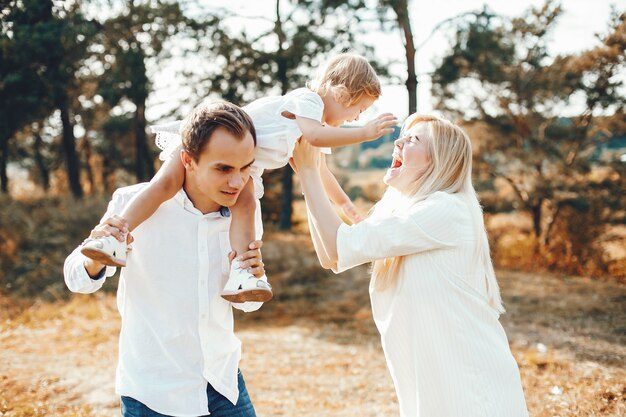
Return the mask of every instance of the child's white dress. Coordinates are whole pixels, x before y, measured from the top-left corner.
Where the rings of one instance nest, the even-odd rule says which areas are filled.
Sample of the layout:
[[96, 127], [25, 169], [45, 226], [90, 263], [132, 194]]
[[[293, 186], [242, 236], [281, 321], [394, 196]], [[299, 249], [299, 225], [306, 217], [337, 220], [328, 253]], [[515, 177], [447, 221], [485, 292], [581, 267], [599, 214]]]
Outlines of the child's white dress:
[[[297, 116], [315, 120], [321, 123], [324, 109], [324, 104], [320, 96], [307, 88], [299, 88], [283, 96], [272, 96], [259, 99], [254, 101], [243, 108], [252, 120], [256, 131], [257, 141], [255, 152], [255, 161], [252, 167], [251, 175], [255, 188], [255, 196], [258, 200], [263, 196], [262, 174], [265, 169], [275, 169], [285, 166], [291, 157], [297, 140], [303, 135], [294, 119], [283, 116], [284, 111]], [[162, 160], [166, 160], [181, 143], [179, 132], [181, 121], [155, 126], [151, 129], [157, 134], [155, 141], [158, 147], [163, 150], [160, 156]]]

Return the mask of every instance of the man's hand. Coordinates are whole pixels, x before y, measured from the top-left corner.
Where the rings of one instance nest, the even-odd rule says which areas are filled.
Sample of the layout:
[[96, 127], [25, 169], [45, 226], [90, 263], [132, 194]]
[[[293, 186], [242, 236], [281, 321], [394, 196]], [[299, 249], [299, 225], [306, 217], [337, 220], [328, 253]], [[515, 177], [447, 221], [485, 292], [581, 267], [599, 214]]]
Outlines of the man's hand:
[[96, 238], [109, 236], [113, 236], [122, 243], [126, 237], [128, 244], [132, 243], [132, 236], [128, 232], [128, 224], [126, 220], [120, 216], [114, 215], [104, 220], [91, 231], [89, 237], [93, 239]]
[[370, 141], [374, 140], [386, 134], [393, 133], [394, 129], [398, 122], [397, 118], [393, 114], [389, 113], [385, 113], [370, 121], [363, 127], [365, 134], [365, 140]]
[[[261, 248], [263, 244], [263, 240], [256, 240], [249, 244], [249, 250], [238, 256], [237, 259], [240, 263], [240, 267], [243, 269], [247, 269], [250, 273], [258, 278], [264, 277], [265, 273], [264, 264], [262, 261]], [[232, 262], [235, 258], [237, 252], [233, 251], [229, 253], [229, 261]]]
[[[133, 241], [133, 237], [128, 231], [128, 224], [125, 219], [118, 215], [114, 215], [104, 220], [93, 229], [90, 233], [89, 238], [94, 239], [102, 237], [112, 236], [121, 241], [127, 238], [127, 244], [131, 244]], [[88, 259], [84, 261], [84, 266], [87, 272], [92, 278], [97, 276], [106, 265], [92, 259]]]

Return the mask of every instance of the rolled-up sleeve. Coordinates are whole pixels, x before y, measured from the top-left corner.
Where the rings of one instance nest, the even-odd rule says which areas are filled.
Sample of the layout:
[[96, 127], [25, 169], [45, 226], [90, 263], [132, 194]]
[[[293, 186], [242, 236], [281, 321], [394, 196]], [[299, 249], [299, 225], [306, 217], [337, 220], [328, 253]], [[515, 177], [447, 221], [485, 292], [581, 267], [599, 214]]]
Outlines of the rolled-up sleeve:
[[448, 204], [445, 197], [441, 199], [436, 197], [417, 204], [407, 215], [391, 215], [387, 217], [375, 219], [369, 218], [360, 223], [351, 226], [344, 224], [339, 227], [337, 234], [337, 248], [338, 260], [335, 272], [339, 273], [358, 265], [386, 258], [401, 256], [455, 246], [459, 239], [459, 223], [466, 217], [467, 213], [460, 212], [463, 208], [456, 204]]
[[84, 262], [88, 259], [80, 253], [80, 247], [77, 247], [66, 259], [64, 265], [64, 277], [66, 285], [70, 291], [77, 293], [92, 293], [100, 289], [103, 285], [107, 277], [109, 277], [115, 274], [116, 268], [112, 267], [105, 267], [97, 277], [91, 278], [84, 267]]
[[[115, 274], [117, 268], [113, 267], [106, 267], [96, 278], [91, 278], [84, 267], [84, 263], [88, 258], [83, 255], [80, 251], [80, 245], [67, 257], [64, 263], [64, 277], [65, 283], [69, 290], [76, 293], [92, 293], [100, 289], [103, 285], [107, 278]], [[101, 221], [115, 214], [119, 214], [134, 193], [125, 192], [123, 193], [119, 190], [113, 193], [112, 199], [109, 203], [106, 212], [102, 218]], [[135, 187], [127, 187], [128, 190], [133, 190]]]

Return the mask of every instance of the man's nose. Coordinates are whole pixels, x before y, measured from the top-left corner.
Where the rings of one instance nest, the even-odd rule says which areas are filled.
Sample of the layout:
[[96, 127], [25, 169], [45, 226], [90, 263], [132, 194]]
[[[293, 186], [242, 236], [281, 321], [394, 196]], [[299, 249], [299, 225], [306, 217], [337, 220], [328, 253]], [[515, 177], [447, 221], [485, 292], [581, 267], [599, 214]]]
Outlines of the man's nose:
[[239, 189], [243, 188], [243, 187], [245, 183], [245, 179], [242, 173], [236, 173], [231, 176], [231, 177], [229, 181], [229, 186], [233, 188]]

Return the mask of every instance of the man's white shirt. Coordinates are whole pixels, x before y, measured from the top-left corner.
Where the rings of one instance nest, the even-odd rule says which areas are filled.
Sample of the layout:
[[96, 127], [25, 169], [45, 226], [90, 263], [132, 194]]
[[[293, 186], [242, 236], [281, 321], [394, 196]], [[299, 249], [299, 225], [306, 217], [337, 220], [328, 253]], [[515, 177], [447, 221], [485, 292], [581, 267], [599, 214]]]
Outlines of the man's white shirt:
[[[230, 251], [229, 234], [230, 218], [228, 210], [204, 214], [195, 208], [182, 189], [176, 196], [163, 204], [152, 216], [133, 231], [134, 241], [127, 259], [127, 265], [121, 272], [117, 295], [118, 309], [122, 318], [116, 384], [117, 394], [134, 398], [159, 413], [176, 416], [194, 416], [210, 414], [206, 392], [207, 382], [234, 404], [238, 397], [237, 371], [241, 353], [241, 342], [233, 332], [233, 318], [231, 306], [247, 311], [257, 310], [262, 304], [252, 302], [236, 305], [221, 298], [219, 294], [227, 280], [229, 269], [228, 255]], [[77, 248], [66, 260], [64, 268], [65, 283], [72, 292], [91, 293], [101, 288], [106, 279], [115, 273], [115, 268], [109, 267], [96, 279], [90, 278], [84, 267], [85, 258]], [[129, 201], [146, 183], [120, 189], [115, 192], [103, 219], [119, 213]]]

